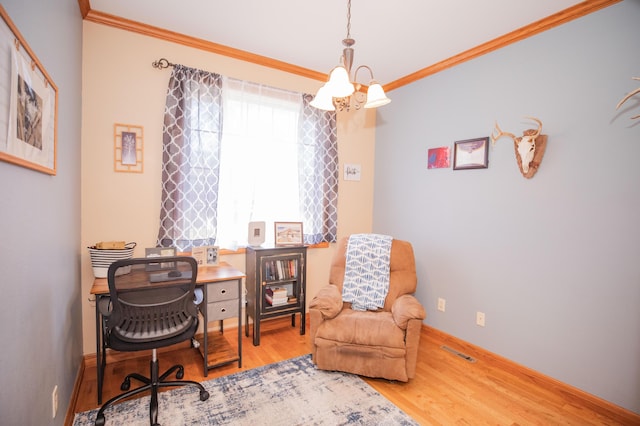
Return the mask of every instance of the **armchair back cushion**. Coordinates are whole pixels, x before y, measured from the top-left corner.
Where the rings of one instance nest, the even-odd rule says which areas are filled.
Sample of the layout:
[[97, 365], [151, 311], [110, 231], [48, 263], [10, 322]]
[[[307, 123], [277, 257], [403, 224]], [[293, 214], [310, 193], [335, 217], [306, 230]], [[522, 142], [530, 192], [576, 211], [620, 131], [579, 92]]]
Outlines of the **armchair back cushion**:
[[[392, 241], [390, 265], [390, 274], [389, 291], [386, 298], [383, 310], [389, 312], [393, 304], [398, 297], [405, 294], [414, 294], [417, 284], [414, 255], [412, 246], [409, 242], [395, 239]], [[334, 257], [332, 261], [329, 282], [337, 287], [341, 295], [344, 278], [346, 263], [346, 251], [349, 237], [341, 239], [338, 243]]]

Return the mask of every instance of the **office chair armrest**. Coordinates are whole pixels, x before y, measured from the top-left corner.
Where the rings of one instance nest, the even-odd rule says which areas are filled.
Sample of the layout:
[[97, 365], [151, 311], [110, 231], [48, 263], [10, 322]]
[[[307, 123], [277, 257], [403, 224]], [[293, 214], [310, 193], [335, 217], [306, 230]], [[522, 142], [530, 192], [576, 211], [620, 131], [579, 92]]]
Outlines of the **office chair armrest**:
[[399, 297], [398, 297], [391, 307], [392, 316], [396, 324], [402, 329], [406, 329], [409, 320], [414, 319], [418, 319], [422, 320], [427, 317], [423, 306], [420, 303], [413, 295], [404, 295]]
[[204, 298], [203, 291], [201, 288], [196, 288], [194, 291], [194, 303], [197, 307], [198, 306], [202, 303]]
[[102, 316], [108, 317], [112, 314], [111, 298], [107, 296], [103, 296], [98, 299], [97, 304], [98, 302], [98, 308]]
[[312, 300], [309, 305], [310, 309], [315, 309], [320, 311], [324, 319], [330, 319], [335, 317], [342, 309], [343, 303], [341, 294], [336, 285], [329, 284], [321, 288], [317, 294]]

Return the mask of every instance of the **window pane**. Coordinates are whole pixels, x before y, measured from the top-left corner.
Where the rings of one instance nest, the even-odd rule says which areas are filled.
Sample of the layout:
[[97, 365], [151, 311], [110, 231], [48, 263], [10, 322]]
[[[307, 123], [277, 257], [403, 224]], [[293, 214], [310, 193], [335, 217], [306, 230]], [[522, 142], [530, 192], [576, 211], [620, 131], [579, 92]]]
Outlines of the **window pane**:
[[224, 114], [218, 211], [218, 226], [217, 245], [229, 248], [246, 245], [249, 221], [263, 221], [267, 222], [266, 241], [273, 242], [273, 221], [301, 221], [298, 196], [298, 150], [297, 141], [300, 106], [299, 95], [250, 83], [227, 79], [224, 86]]

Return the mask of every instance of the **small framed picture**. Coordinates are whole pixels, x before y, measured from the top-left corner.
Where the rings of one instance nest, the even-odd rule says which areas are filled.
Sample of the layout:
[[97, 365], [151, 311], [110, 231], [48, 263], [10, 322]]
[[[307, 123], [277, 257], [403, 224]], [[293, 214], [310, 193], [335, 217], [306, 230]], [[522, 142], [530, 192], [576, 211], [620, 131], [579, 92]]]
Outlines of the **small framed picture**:
[[199, 266], [217, 266], [219, 263], [219, 246], [202, 246], [200, 247], [193, 247], [192, 250], [191, 255], [196, 261]]
[[488, 168], [488, 147], [489, 137], [480, 138], [458, 141], [454, 143], [454, 162], [453, 169], [457, 170], [469, 169]]
[[275, 243], [276, 247], [289, 246], [296, 246], [303, 245], [303, 222], [275, 222], [274, 225]]
[[117, 172], [126, 172], [143, 173], [143, 127], [125, 124], [115, 124], [114, 126], [114, 170]]
[[147, 265], [146, 270], [172, 269], [176, 267], [175, 262], [163, 262], [161, 261], [163, 257], [169, 257], [176, 256], [176, 247], [157, 247], [153, 248], [145, 248], [145, 258], [158, 258], [159, 262], [157, 263], [151, 263]]
[[207, 246], [206, 249], [206, 265], [209, 266], [217, 266], [219, 263], [219, 247], [217, 246]]
[[450, 168], [450, 147], [439, 147], [437, 148], [432, 148], [428, 149], [428, 169], [443, 168]]

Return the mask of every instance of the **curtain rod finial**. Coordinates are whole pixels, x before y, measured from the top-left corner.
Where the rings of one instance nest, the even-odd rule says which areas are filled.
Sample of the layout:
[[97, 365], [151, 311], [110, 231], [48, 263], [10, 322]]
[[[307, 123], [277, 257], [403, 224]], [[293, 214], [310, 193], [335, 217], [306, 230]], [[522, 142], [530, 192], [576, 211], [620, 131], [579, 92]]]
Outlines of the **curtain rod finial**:
[[173, 67], [175, 65], [171, 63], [167, 60], [168, 59], [162, 58], [158, 60], [153, 62], [152, 65], [155, 68], [160, 69], [164, 69], [169, 67], [169, 66]]

